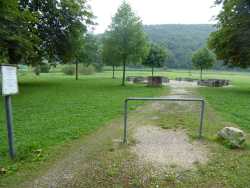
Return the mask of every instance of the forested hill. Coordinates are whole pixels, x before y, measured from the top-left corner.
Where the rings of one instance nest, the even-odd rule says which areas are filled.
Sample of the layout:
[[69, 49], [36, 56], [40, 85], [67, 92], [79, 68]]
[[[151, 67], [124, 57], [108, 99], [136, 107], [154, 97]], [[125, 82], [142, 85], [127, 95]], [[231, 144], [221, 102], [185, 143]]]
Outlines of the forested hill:
[[172, 68], [184, 68], [186, 69], [191, 67], [191, 61], [192, 53], [199, 48], [204, 46], [210, 33], [216, 29], [211, 25], [204, 24], [200, 25], [186, 25], [180, 24], [176, 25], [168, 24], [166, 25], [148, 25], [144, 26], [145, 31], [148, 35], [150, 40], [154, 42], [161, 43], [169, 49], [171, 53], [171, 59], [167, 62], [167, 67]]

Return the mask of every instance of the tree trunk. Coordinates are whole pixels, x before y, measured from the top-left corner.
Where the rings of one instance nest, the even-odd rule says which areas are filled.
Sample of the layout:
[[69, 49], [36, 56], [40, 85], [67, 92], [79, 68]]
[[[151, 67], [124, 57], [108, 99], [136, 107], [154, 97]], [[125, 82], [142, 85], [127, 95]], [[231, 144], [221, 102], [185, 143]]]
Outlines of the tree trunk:
[[75, 72], [76, 80], [78, 80], [78, 62], [76, 60], [76, 65], [75, 69], [76, 67]]
[[8, 48], [8, 54], [9, 60], [9, 64], [18, 64], [17, 59], [18, 61], [18, 57], [17, 57], [15, 49], [11, 48]]
[[125, 86], [125, 82], [126, 70], [126, 59], [124, 56], [123, 61], [123, 75], [122, 82], [122, 86]]
[[154, 66], [152, 66], [152, 78], [154, 75]]
[[113, 65], [113, 74], [112, 79], [115, 79], [115, 65]]
[[203, 78], [202, 76], [203, 72], [203, 69], [201, 67], [200, 76], [200, 80], [204, 79]]

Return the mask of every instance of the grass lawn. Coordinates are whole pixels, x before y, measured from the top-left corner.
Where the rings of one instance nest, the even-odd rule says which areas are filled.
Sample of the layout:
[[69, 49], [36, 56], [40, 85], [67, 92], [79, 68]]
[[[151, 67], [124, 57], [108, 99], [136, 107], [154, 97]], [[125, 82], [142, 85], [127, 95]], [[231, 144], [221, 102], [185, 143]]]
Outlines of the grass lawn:
[[[225, 72], [207, 71], [204, 76], [205, 80], [207, 78], [230, 79], [232, 86], [223, 88], [215, 88], [201, 87], [197, 89], [197, 93], [206, 99], [206, 101], [212, 109], [209, 109], [213, 112], [207, 112], [206, 122], [205, 125], [206, 137], [210, 142], [215, 144], [211, 149], [213, 157], [207, 166], [200, 167], [183, 185], [179, 187], [194, 187], [195, 184], [198, 187], [229, 187], [242, 188], [249, 187], [250, 177], [249, 178], [250, 170], [250, 142], [249, 138], [250, 132], [250, 73]], [[225, 126], [235, 126], [244, 130], [247, 135], [247, 144], [244, 149], [232, 150], [225, 146], [216, 142], [216, 132]], [[167, 76], [171, 78], [180, 77], [188, 77], [199, 78], [199, 72], [195, 71], [190, 72], [186, 71], [171, 71], [167, 72], [158, 72], [157, 75]], [[173, 128], [179, 117], [181, 117], [183, 122], [188, 123], [191, 116], [177, 116], [175, 120], [171, 121], [171, 118], [167, 118], [166, 122], [164, 122], [164, 126], [169, 121]], [[143, 76], [150, 73], [140, 72], [138, 73], [132, 72], [131, 75], [139, 74]], [[196, 130], [196, 127], [191, 127], [191, 130]]]
[[[225, 188], [244, 188], [249, 187], [250, 177], [249, 179], [250, 165], [250, 146], [249, 142], [250, 128], [250, 120], [249, 116], [250, 108], [250, 77], [249, 73], [218, 72], [208, 71], [204, 78], [217, 78], [228, 79], [232, 81], [232, 86], [223, 88], [212, 88], [202, 87], [197, 89], [196, 92], [205, 98], [208, 104], [205, 118], [205, 136], [204, 140], [208, 145], [210, 149], [210, 160], [207, 165], [200, 165], [196, 171], [188, 171], [171, 175], [170, 180], [168, 175], [166, 180], [160, 176], [148, 175], [152, 178], [155, 178], [152, 182], [158, 185], [158, 187], [179, 187], [188, 188], [197, 187], [208, 188], [212, 187]], [[161, 126], [168, 129], [183, 128], [188, 129], [188, 130], [192, 137], [195, 137], [197, 129], [197, 124], [198, 120], [193, 116], [199, 112], [183, 113], [183, 110], [177, 110], [178, 113], [165, 112], [157, 123]], [[247, 145], [242, 149], [233, 150], [226, 146], [216, 140], [216, 133], [225, 126], [235, 126], [244, 130], [247, 134]], [[121, 162], [115, 171], [119, 172], [123, 170], [123, 166], [126, 162], [128, 154], [124, 158], [120, 157], [119, 153], [125, 150], [117, 150], [118, 159], [113, 159], [114, 154], [110, 155], [113, 157], [107, 156], [108, 160], [113, 160], [112, 164], [118, 161], [124, 160], [125, 162]], [[190, 74], [186, 71], [175, 71], [173, 72], [161, 72], [157, 74], [160, 75], [167, 76], [171, 78], [180, 77], [186, 77]], [[138, 183], [138, 187], [142, 187], [143, 183], [137, 182], [135, 177], [140, 177], [142, 173], [138, 172], [136, 175], [132, 174], [131, 179]], [[145, 76], [149, 74], [148, 72], [130, 72], [129, 75], [138, 75]], [[192, 77], [199, 78], [199, 74], [196, 71], [192, 73]], [[118, 181], [119, 174], [112, 176], [113, 179]], [[111, 171], [112, 167], [104, 165], [103, 169], [108, 169]], [[107, 178], [102, 181], [109, 183], [112, 181]], [[98, 161], [102, 161], [104, 159], [99, 157]], [[129, 170], [127, 174], [132, 173]], [[169, 125], [168, 128], [164, 126]], [[106, 177], [103, 175], [99, 177]], [[96, 173], [95, 171], [92, 175]]]
[[226, 120], [232, 122], [236, 124], [241, 128], [250, 133], [250, 115], [249, 117], [250, 109], [250, 77], [239, 76], [233, 79], [233, 87], [219, 88], [199, 88], [199, 93], [206, 98], [206, 99], [217, 112]]
[[[20, 93], [13, 97], [14, 129], [15, 139], [15, 145], [17, 152], [17, 159], [13, 162], [9, 160], [5, 124], [5, 117], [4, 108], [0, 108], [0, 121], [2, 126], [0, 128], [0, 167], [7, 169], [7, 174], [0, 177], [0, 184], [4, 182], [9, 182], [8, 178], [15, 177], [16, 172], [21, 172], [35, 168], [41, 163], [48, 160], [56, 152], [54, 151], [57, 147], [68, 143], [72, 140], [88, 134], [94, 131], [99, 127], [104, 125], [109, 121], [123, 113], [123, 102], [126, 97], [133, 96], [148, 96], [159, 95], [164, 89], [155, 89], [149, 88], [139, 85], [129, 85], [123, 88], [120, 84], [120, 80], [113, 80], [109, 78], [98, 75], [82, 77], [76, 82], [73, 77], [56, 74], [43, 74], [38, 77], [27, 74], [20, 77]], [[3, 99], [0, 102], [3, 107]]]
[[[21, 182], [28, 176], [37, 169], [52, 160], [52, 164], [56, 158], [56, 154], [61, 150], [67, 150], [67, 144], [71, 143], [82, 136], [90, 134], [113, 119], [120, 116], [123, 111], [123, 100], [129, 96], [148, 96], [159, 95], [167, 90], [163, 89], [156, 89], [149, 88], [139, 85], [129, 85], [125, 87], [120, 87], [121, 79], [111, 80], [112, 73], [109, 70], [92, 76], [82, 76], [79, 81], [75, 81], [73, 77], [68, 76], [64, 76], [59, 73], [42, 74], [38, 77], [27, 74], [22, 76], [20, 80], [20, 94], [13, 97], [14, 118], [15, 136], [17, 152], [17, 161], [11, 162], [8, 158], [4, 112], [2, 107], [1, 112], [1, 117], [0, 138], [1, 142], [0, 149], [1, 154], [0, 163], [0, 167], [7, 169], [7, 174], [0, 177], [0, 186], [11, 187], [10, 184]], [[220, 78], [232, 80], [232, 86], [224, 88], [208, 88], [206, 87], [198, 88], [195, 92], [206, 99], [209, 109], [206, 114], [205, 133], [205, 141], [212, 145], [211, 150], [212, 158], [207, 165], [199, 167], [196, 172], [185, 172], [186, 179], [180, 185], [180, 187], [193, 187], [194, 184], [198, 187], [237, 187], [245, 188], [250, 180], [249, 175], [250, 165], [250, 147], [249, 143], [243, 150], [232, 150], [214, 140], [217, 131], [224, 126], [229, 125], [237, 126], [243, 129], [246, 133], [250, 134], [250, 120], [249, 116], [250, 96], [250, 73], [221, 72], [207, 71], [203, 78]], [[182, 124], [187, 126], [189, 131], [192, 132], [191, 136], [195, 136], [197, 129], [197, 120], [190, 115], [180, 114], [172, 115], [163, 114], [159, 126], [169, 124], [169, 128], [175, 128]], [[199, 71], [170, 71], [164, 72], [156, 72], [156, 75], [166, 76], [172, 79], [176, 77], [188, 77], [199, 78]], [[151, 76], [150, 71], [129, 71], [126, 76]], [[116, 160], [114, 155], [110, 153], [111, 157], [108, 161]], [[116, 77], [121, 78], [121, 72], [117, 72]], [[123, 152], [123, 149], [117, 149], [120, 157], [119, 152]], [[98, 162], [102, 160], [97, 154]], [[122, 159], [126, 162], [128, 155]], [[104, 169], [113, 169], [108, 166]], [[135, 105], [130, 107], [135, 110]], [[161, 178], [158, 182], [162, 182]]]

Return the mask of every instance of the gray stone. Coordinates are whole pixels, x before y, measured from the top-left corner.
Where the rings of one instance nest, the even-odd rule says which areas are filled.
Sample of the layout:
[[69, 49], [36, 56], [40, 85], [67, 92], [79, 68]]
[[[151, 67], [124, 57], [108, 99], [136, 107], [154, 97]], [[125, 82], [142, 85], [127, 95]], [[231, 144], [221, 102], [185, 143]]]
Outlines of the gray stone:
[[231, 127], [226, 127], [224, 128], [218, 132], [218, 136], [223, 139], [227, 141], [232, 147], [237, 147], [237, 148], [241, 147], [243, 143], [244, 143], [246, 139], [245, 140], [245, 135], [243, 131], [237, 128]]

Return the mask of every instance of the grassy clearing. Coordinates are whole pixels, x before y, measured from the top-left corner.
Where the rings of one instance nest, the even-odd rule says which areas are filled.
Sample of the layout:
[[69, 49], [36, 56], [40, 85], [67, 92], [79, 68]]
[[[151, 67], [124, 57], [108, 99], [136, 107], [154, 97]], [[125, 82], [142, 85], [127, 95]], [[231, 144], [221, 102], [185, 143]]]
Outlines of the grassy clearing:
[[[213, 187], [224, 188], [243, 188], [248, 187], [249, 181], [249, 174], [250, 166], [249, 160], [250, 150], [248, 146], [239, 150], [232, 150], [221, 144], [216, 141], [216, 132], [227, 124], [222, 118], [218, 117], [212, 108], [208, 107], [206, 113], [203, 144], [208, 148], [210, 160], [207, 165], [195, 164], [196, 169], [192, 170], [184, 170], [178, 168], [174, 164], [164, 169], [159, 169], [150, 163], [144, 162], [143, 165], [141, 160], [132, 152], [130, 147], [136, 144], [131, 134], [136, 127], [148, 125], [155, 126], [159, 126], [165, 129], [184, 129], [193, 139], [197, 139], [197, 130], [199, 122], [198, 113], [199, 115], [199, 106], [196, 104], [179, 105], [175, 103], [165, 103], [159, 111], [145, 106], [140, 110], [136, 110], [136, 114], [131, 112], [130, 117], [130, 145], [126, 147], [114, 146], [111, 141], [108, 146], [113, 150], [103, 148], [103, 150], [93, 157], [89, 158], [87, 170], [81, 172], [70, 187], [95, 187], [99, 188], [118, 187], [126, 187], [131, 188], [138, 187], [153, 188], [157, 187], [161, 188], [165, 187], [194, 188], [192, 187], [209, 188]], [[153, 119], [156, 115], [159, 119]]]
[[[43, 74], [39, 77], [28, 75], [21, 76], [20, 83], [20, 94], [13, 97], [15, 144], [17, 151], [17, 159], [13, 162], [8, 159], [8, 153], [5, 124], [5, 115], [2, 107], [0, 110], [0, 121], [2, 126], [0, 127], [1, 139], [0, 151], [1, 153], [0, 167], [7, 169], [7, 174], [0, 177], [0, 182], [8, 182], [8, 176], [10, 178], [18, 172], [20, 173], [26, 170], [36, 169], [36, 165], [48, 160], [54, 155], [56, 148], [67, 143], [84, 135], [89, 134], [115, 117], [121, 115], [123, 111], [123, 102], [126, 97], [131, 96], [146, 96], [159, 95], [163, 89], [153, 89], [138, 85], [130, 85], [126, 87], [120, 87], [120, 80], [112, 80], [108, 78], [104, 78], [99, 76], [81, 77], [79, 81], [75, 81], [74, 77], [66, 76], [59, 74]], [[1, 99], [0, 103], [3, 107], [3, 102]]]
[[239, 77], [235, 79], [233, 79], [233, 87], [221, 88], [199, 88], [199, 93], [207, 99], [207, 100], [215, 110], [219, 112], [221, 116], [225, 118], [227, 120], [236, 124], [241, 128], [248, 132], [250, 132], [250, 118], [249, 114], [250, 100], [250, 87], [249, 82], [250, 84], [250, 78]]
[[[0, 185], [7, 184], [14, 180], [21, 182], [24, 177], [17, 180], [16, 172], [29, 172], [41, 166], [42, 162], [54, 156], [53, 149], [59, 149], [66, 150], [62, 146], [74, 139], [92, 132], [105, 123], [122, 113], [122, 100], [127, 96], [149, 96], [161, 94], [162, 90], [154, 90], [141, 86], [129, 86], [125, 88], [120, 87], [120, 80], [111, 80], [111, 72], [105, 72], [90, 76], [82, 77], [79, 82], [75, 82], [72, 77], [64, 76], [60, 73], [44, 74], [39, 78], [27, 76], [22, 77], [20, 95], [14, 97], [15, 114], [15, 128], [19, 157], [17, 162], [13, 163], [7, 160], [6, 142], [0, 146], [1, 152], [5, 154], [0, 164], [9, 167], [9, 173], [0, 179]], [[109, 187], [113, 186], [120, 187], [197, 187], [208, 188], [212, 187], [233, 188], [243, 188], [248, 187], [250, 166], [250, 148], [249, 144], [241, 150], [232, 150], [216, 141], [216, 132], [223, 127], [228, 125], [237, 126], [250, 133], [249, 104], [249, 86], [250, 78], [249, 73], [216, 72], [210, 71], [205, 74], [205, 78], [223, 78], [232, 80], [233, 87], [221, 88], [198, 88], [199, 94], [205, 97], [208, 103], [208, 108], [206, 112], [205, 129], [205, 143], [209, 146], [211, 153], [211, 159], [207, 165], [197, 165], [197, 171], [188, 171], [176, 172], [173, 165], [171, 170], [160, 173], [149, 164], [144, 166], [138, 165], [136, 156], [127, 147], [113, 146], [112, 140], [105, 144], [89, 157], [87, 170], [82, 172], [76, 179], [70, 187]], [[157, 120], [147, 119], [144, 123], [138, 116], [134, 123], [141, 124], [154, 124], [165, 129], [175, 129], [184, 128], [192, 138], [197, 138], [198, 118], [198, 108], [194, 105], [184, 111], [182, 106], [175, 106], [169, 103], [167, 109], [171, 109], [176, 112], [166, 111], [158, 113], [142, 114], [148, 117], [159, 115], [161, 117]], [[171, 71], [156, 73], [160, 75], [167, 76], [171, 78], [190, 76], [188, 71]], [[148, 76], [151, 72], [127, 72], [131, 76]], [[193, 71], [191, 77], [199, 79], [199, 72]], [[4, 115], [2, 111], [1, 122], [4, 126]], [[3, 137], [6, 130], [1, 127]], [[118, 72], [116, 77], [120, 77], [122, 72]], [[94, 114], [95, 119], [89, 115]], [[136, 109], [133, 105], [130, 109]], [[41, 148], [43, 153], [37, 150]], [[5, 141], [5, 137], [1, 139]]]
[[[204, 87], [197, 90], [199, 94], [206, 98], [208, 104], [205, 119], [205, 142], [208, 146], [210, 150], [210, 162], [206, 165], [197, 165], [197, 171], [182, 171], [184, 172], [167, 171], [159, 174], [152, 166], [145, 165], [144, 176], [141, 176], [140, 169], [133, 165], [133, 167], [127, 166], [128, 169], [124, 169], [127, 163], [126, 159], [131, 159], [131, 165], [137, 160], [129, 150], [125, 150], [117, 149], [114, 154], [107, 153], [96, 160], [101, 162], [101, 166], [95, 170], [89, 171], [90, 174], [101, 173], [101, 176], [92, 176], [91, 182], [98, 182], [100, 177], [107, 177], [99, 181], [106, 187], [120, 180], [120, 183], [116, 186], [139, 187], [197, 187], [208, 188], [212, 187], [229, 188], [244, 188], [249, 186], [250, 157], [249, 134], [250, 128], [249, 109], [250, 85], [249, 87], [250, 78], [248, 73], [212, 72], [208, 72], [205, 77], [208, 78], [219, 78], [228, 79], [232, 81], [233, 86], [225, 88], [208, 88]], [[190, 106], [183, 111], [183, 106], [176, 106], [168, 104], [175, 112], [167, 111], [158, 112], [148, 114], [144, 114], [145, 117], [160, 116], [159, 120], [149, 120], [144, 124], [155, 124], [165, 129], [175, 129], [184, 128], [192, 138], [197, 138], [198, 116], [198, 105]], [[222, 144], [216, 141], [216, 132], [225, 126], [233, 126], [241, 128], [246, 131], [248, 144], [243, 149], [233, 150]], [[189, 76], [188, 72], [163, 72], [159, 75], [164, 75], [172, 78]], [[130, 72], [129, 75], [136, 75], [147, 76], [148, 72]], [[198, 78], [199, 76], [198, 72], [193, 72], [191, 77]], [[113, 161], [112, 164], [118, 164], [114, 167], [106, 161]], [[100, 184], [94, 184], [95, 187], [102, 187]], [[118, 154], [125, 151], [126, 156]], [[119, 172], [126, 172], [123, 177]], [[119, 173], [109, 174], [114, 171]], [[108, 171], [103, 171], [103, 169], [108, 169]], [[111, 160], [113, 156], [115, 161]], [[81, 177], [83, 181], [85, 176]], [[122, 181], [124, 179], [130, 181]], [[132, 176], [129, 174], [134, 173]]]
[[[145, 162], [140, 159], [131, 151], [131, 147], [136, 143], [131, 134], [136, 127], [148, 125], [155, 126], [159, 126], [166, 129], [184, 129], [192, 138], [197, 139], [197, 128], [199, 123], [198, 114], [198, 105], [194, 104], [190, 105], [188, 103], [184, 109], [182, 105], [174, 103], [167, 103], [159, 110], [153, 109], [146, 106], [142, 107], [134, 113], [130, 113], [130, 132], [129, 136], [130, 146], [115, 145], [111, 140], [106, 144], [95, 154], [91, 155], [86, 163], [87, 165], [86, 170], [82, 170], [75, 179], [68, 187], [95, 187], [99, 188], [120, 187], [126, 187], [131, 188], [138, 187], [153, 188], [157, 187], [162, 188], [168, 187], [191, 188], [195, 187], [206, 188], [216, 187], [221, 188], [244, 188], [248, 186], [249, 180], [249, 157], [250, 151], [247, 147], [240, 150], [232, 150], [216, 142], [215, 137], [217, 131], [225, 125], [225, 122], [215, 114], [211, 108], [207, 109], [206, 113], [204, 138], [203, 143], [209, 150], [209, 161], [207, 165], [195, 164], [196, 169], [190, 170], [181, 169], [177, 166], [173, 164], [166, 168], [160, 169], [156, 168], [153, 164]], [[158, 116], [157, 120], [152, 118]], [[170, 107], [173, 110], [169, 111]]]

